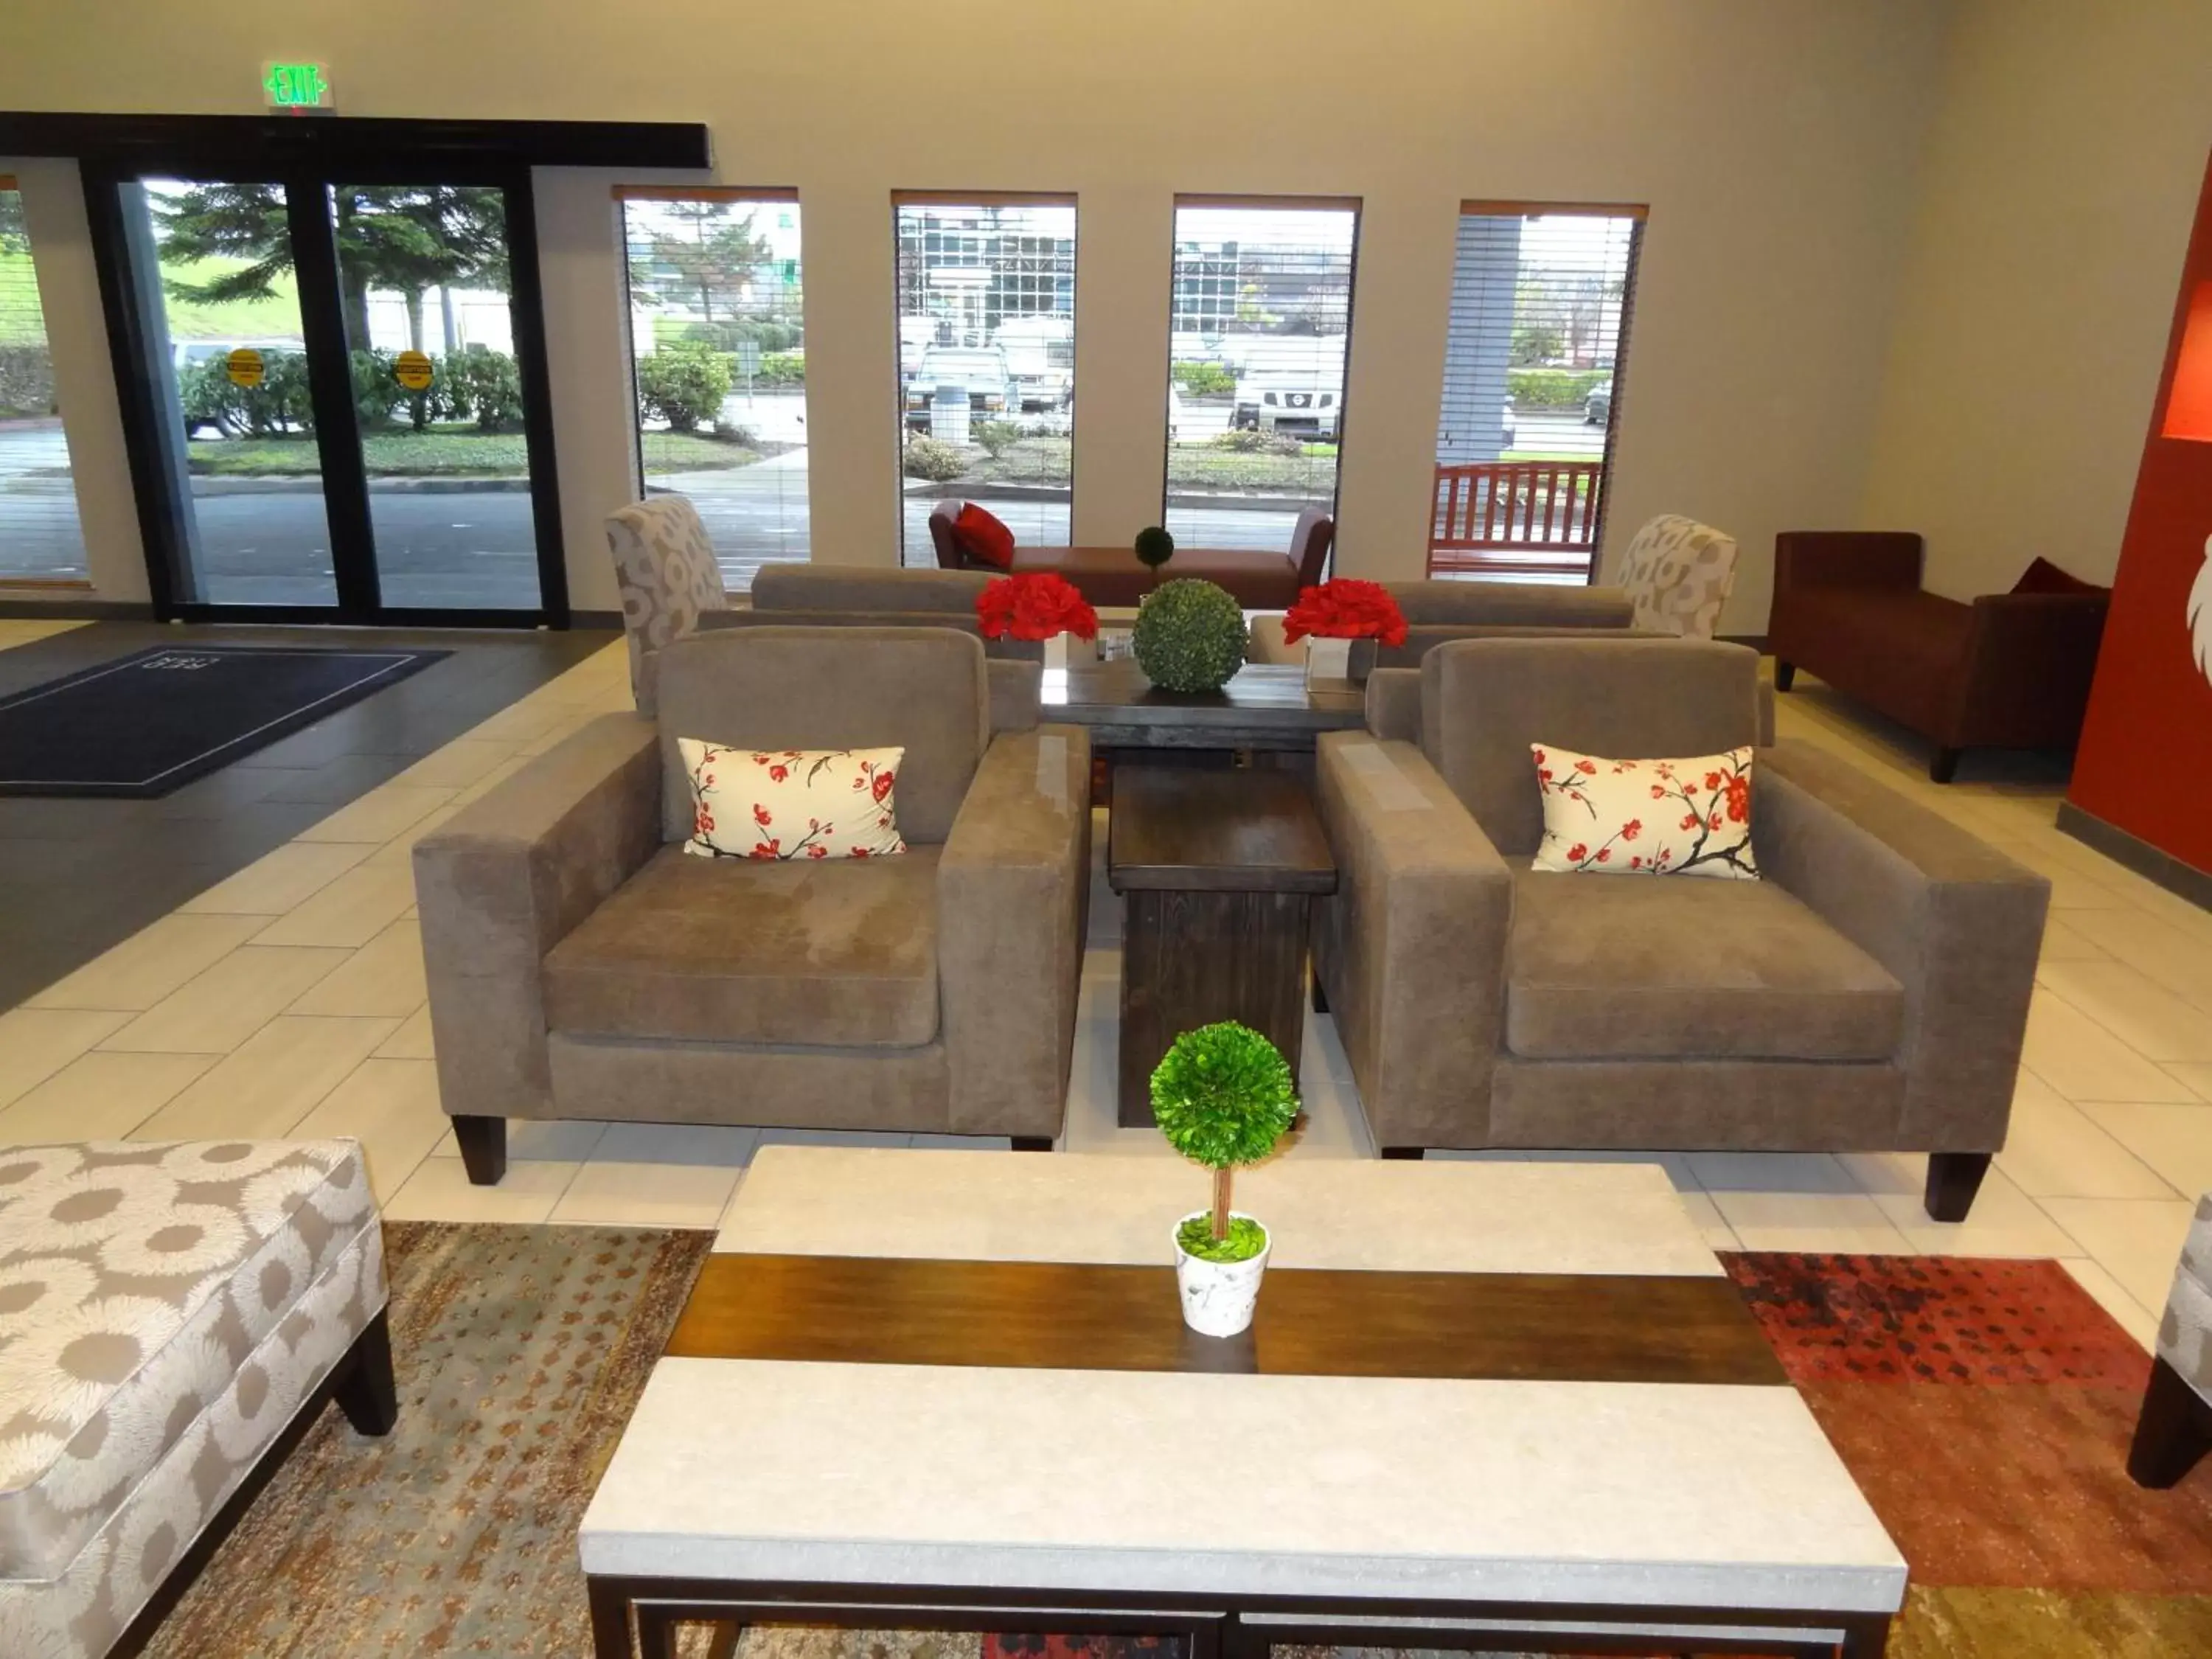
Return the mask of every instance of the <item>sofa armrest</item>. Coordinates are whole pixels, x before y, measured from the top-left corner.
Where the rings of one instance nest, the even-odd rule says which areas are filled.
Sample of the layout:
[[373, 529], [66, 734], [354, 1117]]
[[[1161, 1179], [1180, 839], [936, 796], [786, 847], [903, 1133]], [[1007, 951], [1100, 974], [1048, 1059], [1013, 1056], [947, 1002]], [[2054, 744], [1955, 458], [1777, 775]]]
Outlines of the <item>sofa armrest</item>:
[[994, 738], [978, 768], [942, 850], [938, 875], [939, 967], [944, 1040], [951, 1075], [951, 1129], [956, 1133], [1055, 1137], [1065, 1114], [1090, 893], [1091, 752], [1088, 732], [1076, 726], [1048, 725]]
[[1774, 586], [1776, 594], [1815, 587], [1874, 587], [1916, 588], [1920, 585], [1923, 550], [1922, 539], [1917, 533], [1881, 532], [1788, 532], [1776, 536]]
[[1340, 872], [1337, 892], [1316, 904], [1315, 965], [1349, 1058], [1370, 1126], [1380, 1146], [1480, 1146], [1486, 1136], [1489, 1085], [1499, 1042], [1513, 882], [1508, 867], [1474, 820], [1415, 744], [1354, 732], [1329, 732], [1318, 740], [1316, 775], [1318, 805]]
[[544, 1116], [551, 1109], [540, 971], [544, 954], [647, 861], [659, 847], [661, 775], [656, 727], [632, 714], [602, 716], [518, 771], [416, 843], [412, 856], [441, 1093], [448, 1112], [492, 1116]]
[[1838, 758], [1797, 740], [1760, 751], [1754, 773], [1753, 839], [1761, 870], [1882, 964], [1905, 988], [1906, 1012], [1897, 1059], [1907, 1075], [1899, 1145], [1936, 1152], [1996, 1152], [2005, 1137], [2050, 891], [2049, 883], [1966, 831]]
[[1954, 747], [1984, 743], [2008, 746], [2069, 747], [2080, 734], [2109, 606], [2105, 594], [2005, 593], [1974, 599], [1955, 732], [1943, 735]]

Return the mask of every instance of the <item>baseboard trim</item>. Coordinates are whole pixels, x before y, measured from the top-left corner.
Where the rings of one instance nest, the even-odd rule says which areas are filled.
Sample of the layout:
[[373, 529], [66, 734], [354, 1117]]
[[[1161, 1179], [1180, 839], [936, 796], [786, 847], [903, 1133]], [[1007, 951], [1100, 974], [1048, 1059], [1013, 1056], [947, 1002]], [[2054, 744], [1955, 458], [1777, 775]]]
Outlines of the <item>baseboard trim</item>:
[[10, 598], [0, 589], [0, 618], [18, 620], [153, 621], [154, 609], [149, 602], [129, 602], [62, 597], [49, 600]]
[[2154, 884], [2203, 908], [2212, 912], [2212, 873], [2191, 866], [2139, 837], [2081, 809], [2070, 800], [2062, 800], [2058, 805], [2056, 827]]

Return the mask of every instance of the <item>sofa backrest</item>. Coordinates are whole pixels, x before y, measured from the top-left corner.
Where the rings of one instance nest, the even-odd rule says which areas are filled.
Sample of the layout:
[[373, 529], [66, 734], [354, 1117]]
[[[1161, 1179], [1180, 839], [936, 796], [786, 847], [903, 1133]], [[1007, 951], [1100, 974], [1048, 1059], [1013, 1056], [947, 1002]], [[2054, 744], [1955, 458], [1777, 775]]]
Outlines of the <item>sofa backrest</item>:
[[1618, 581], [1633, 604], [1636, 627], [1689, 638], [1711, 639], [1735, 579], [1738, 554], [1737, 542], [1727, 533], [1681, 514], [1662, 514], [1650, 520], [1637, 532], [1623, 556]]
[[892, 568], [799, 562], [769, 562], [760, 567], [751, 591], [755, 611], [780, 611], [949, 615], [973, 623], [976, 599], [991, 579], [983, 573], [939, 568]]
[[1289, 555], [1298, 569], [1297, 581], [1300, 586], [1318, 585], [1324, 580], [1328, 556], [1334, 539], [1334, 518], [1320, 507], [1310, 506], [1301, 511], [1294, 527]]
[[1619, 588], [1523, 582], [1435, 580], [1382, 582], [1413, 628], [1457, 626], [1626, 629], [1633, 624], [1634, 608], [1627, 594]]
[[901, 834], [919, 845], [941, 843], [948, 833], [989, 738], [990, 699], [981, 643], [971, 635], [944, 628], [813, 628], [793, 626], [714, 630], [690, 635], [664, 650], [659, 666], [659, 726], [663, 763], [664, 836], [672, 842], [689, 836], [693, 817], [688, 781], [676, 746], [680, 737], [745, 749], [832, 749], [899, 745], [905, 749], [896, 799]]
[[1425, 752], [1503, 855], [1533, 854], [1541, 838], [1542, 815], [1530, 745], [1540, 744], [1612, 758], [1650, 758], [1708, 754], [1759, 742], [1758, 654], [1744, 646], [1663, 639], [1603, 637], [1473, 640], [1443, 644], [1424, 658], [1421, 666], [1421, 742]]
[[662, 647], [696, 628], [701, 616], [726, 608], [726, 593], [714, 550], [696, 507], [684, 495], [665, 492], [617, 509], [605, 524], [623, 607], [635, 702], [640, 712], [649, 716], [654, 708], [654, 656]]

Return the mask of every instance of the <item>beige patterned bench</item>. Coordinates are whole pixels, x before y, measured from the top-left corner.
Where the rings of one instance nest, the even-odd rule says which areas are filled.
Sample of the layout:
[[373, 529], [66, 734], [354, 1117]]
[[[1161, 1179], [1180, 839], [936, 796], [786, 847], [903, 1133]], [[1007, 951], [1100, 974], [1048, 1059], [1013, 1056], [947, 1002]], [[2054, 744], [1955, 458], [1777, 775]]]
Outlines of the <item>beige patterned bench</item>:
[[380, 1227], [359, 1145], [348, 1139], [300, 1142], [89, 1143], [0, 1148], [0, 1654], [13, 1659], [96, 1659], [118, 1644], [138, 1617], [158, 1618], [163, 1585], [194, 1545], [273, 1449], [334, 1395], [356, 1430], [380, 1435], [396, 1420]]

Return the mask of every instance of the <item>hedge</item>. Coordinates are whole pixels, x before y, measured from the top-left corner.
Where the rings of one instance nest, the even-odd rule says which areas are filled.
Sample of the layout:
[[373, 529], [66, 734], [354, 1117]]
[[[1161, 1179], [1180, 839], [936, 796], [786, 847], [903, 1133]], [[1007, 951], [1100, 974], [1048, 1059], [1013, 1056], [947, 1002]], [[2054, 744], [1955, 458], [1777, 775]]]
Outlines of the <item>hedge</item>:
[[1613, 379], [1610, 369], [1578, 370], [1537, 368], [1508, 369], [1509, 396], [1516, 410], [1582, 410], [1590, 391]]

